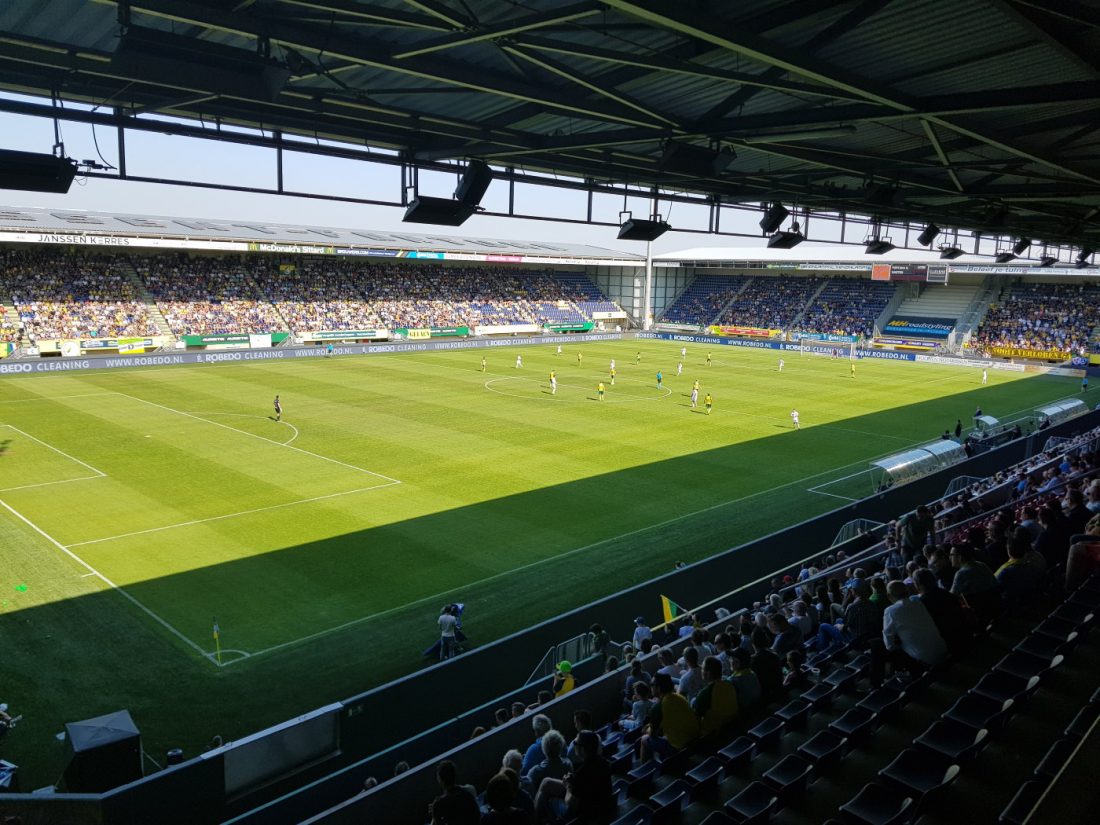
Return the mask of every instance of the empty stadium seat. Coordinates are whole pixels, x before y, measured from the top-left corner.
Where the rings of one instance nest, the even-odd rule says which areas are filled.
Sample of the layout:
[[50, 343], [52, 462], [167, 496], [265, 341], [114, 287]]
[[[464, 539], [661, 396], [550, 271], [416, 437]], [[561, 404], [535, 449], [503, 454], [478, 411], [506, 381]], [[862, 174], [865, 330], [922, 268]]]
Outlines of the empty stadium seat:
[[768, 821], [778, 802], [778, 796], [769, 786], [762, 782], [754, 781], [726, 803], [725, 809], [732, 819], [741, 825], [755, 825]]
[[912, 812], [913, 799], [874, 781], [868, 784], [852, 799], [839, 807], [843, 820], [854, 825], [899, 825], [910, 820]]
[[876, 714], [863, 708], [852, 708], [830, 723], [827, 728], [836, 735], [850, 739], [854, 742], [862, 739], [869, 735], [876, 720]]
[[725, 763], [717, 755], [707, 759], [699, 765], [685, 773], [685, 779], [693, 785], [693, 798], [715, 789], [722, 780], [725, 773]]
[[728, 771], [746, 770], [757, 751], [757, 740], [744, 736], [740, 736], [718, 751], [718, 757], [725, 762]]
[[775, 716], [784, 721], [788, 730], [802, 731], [806, 729], [810, 712], [813, 706], [808, 702], [798, 699], [791, 702], [775, 711]]
[[1001, 726], [1014, 703], [1012, 699], [997, 700], [977, 695], [965, 695], [960, 698], [943, 714], [943, 718], [963, 724], [975, 729], [993, 730]]
[[805, 792], [813, 770], [813, 764], [801, 757], [790, 753], [764, 773], [762, 778], [776, 793], [781, 802], [785, 804]]
[[812, 705], [815, 710], [822, 710], [831, 707], [834, 698], [838, 691], [836, 687], [826, 683], [818, 683], [808, 690], [801, 694], [801, 698]]
[[999, 825], [1024, 825], [1031, 811], [1046, 787], [1045, 783], [1032, 780], [1024, 783], [1018, 790], [1012, 799], [999, 816], [998, 821]]
[[678, 821], [682, 810], [691, 801], [692, 785], [685, 780], [679, 779], [650, 797], [649, 804], [653, 811], [650, 821], [656, 825]]
[[1027, 699], [1040, 683], [1040, 676], [1025, 678], [1001, 671], [993, 671], [984, 675], [969, 693], [998, 701], [1011, 700], [1018, 703]]
[[879, 771], [879, 777], [887, 784], [892, 785], [912, 797], [919, 806], [926, 795], [946, 786], [958, 775], [960, 769], [958, 764], [944, 764], [935, 759], [929, 757], [927, 753], [912, 749], [905, 749], [888, 765]]
[[815, 775], [822, 775], [840, 763], [848, 740], [830, 730], [822, 730], [798, 747], [797, 752], [813, 764], [815, 769]]
[[777, 750], [785, 726], [783, 720], [773, 716], [765, 719], [748, 731], [748, 735], [756, 741], [761, 750]]
[[923, 733], [913, 740], [915, 744], [943, 757], [953, 762], [970, 759], [980, 750], [988, 736], [988, 729], [975, 729], [971, 726], [956, 722], [939, 720], [935, 722]]

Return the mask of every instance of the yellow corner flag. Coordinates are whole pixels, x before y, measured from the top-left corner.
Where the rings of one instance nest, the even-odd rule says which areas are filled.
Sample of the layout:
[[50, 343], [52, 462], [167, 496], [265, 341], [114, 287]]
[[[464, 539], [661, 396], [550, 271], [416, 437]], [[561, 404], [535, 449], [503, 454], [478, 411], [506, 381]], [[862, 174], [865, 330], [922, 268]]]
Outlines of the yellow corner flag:
[[674, 619], [687, 612], [684, 608], [662, 594], [660, 597], [664, 621], [667, 624], [671, 623]]
[[216, 646], [216, 655], [219, 666], [222, 662], [220, 642], [220, 629], [216, 617], [213, 619], [213, 636]]

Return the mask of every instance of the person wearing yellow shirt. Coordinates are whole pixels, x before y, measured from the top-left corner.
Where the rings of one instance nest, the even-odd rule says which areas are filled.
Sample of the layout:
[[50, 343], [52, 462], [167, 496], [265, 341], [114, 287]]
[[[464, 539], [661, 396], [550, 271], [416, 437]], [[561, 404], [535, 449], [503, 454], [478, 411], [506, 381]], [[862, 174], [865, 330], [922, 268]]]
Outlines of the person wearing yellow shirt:
[[615, 384], [616, 371], [613, 366], [610, 370], [610, 384], [613, 385]]
[[694, 711], [699, 718], [701, 735], [705, 737], [722, 729], [734, 719], [738, 712], [738, 702], [737, 691], [732, 683], [723, 679], [722, 664], [716, 657], [708, 656], [703, 663], [704, 686], [693, 702]]
[[713, 400], [711, 394], [707, 393], [704, 399], [704, 404], [707, 416], [711, 415]]
[[604, 401], [605, 393], [605, 387], [602, 381], [597, 385], [598, 401]]
[[571, 691], [575, 688], [575, 679], [571, 672], [571, 663], [566, 660], [562, 660], [557, 666], [553, 679], [552, 686], [552, 690], [555, 697], [559, 697]]
[[556, 371], [551, 370], [549, 377], [551, 391], [551, 395], [555, 395], [557, 388]]
[[675, 691], [671, 676], [666, 673], [657, 673], [653, 679], [653, 687], [657, 702], [649, 715], [647, 732], [640, 741], [640, 756], [643, 764], [655, 754], [669, 755], [689, 745], [699, 737], [699, 720], [687, 699]]

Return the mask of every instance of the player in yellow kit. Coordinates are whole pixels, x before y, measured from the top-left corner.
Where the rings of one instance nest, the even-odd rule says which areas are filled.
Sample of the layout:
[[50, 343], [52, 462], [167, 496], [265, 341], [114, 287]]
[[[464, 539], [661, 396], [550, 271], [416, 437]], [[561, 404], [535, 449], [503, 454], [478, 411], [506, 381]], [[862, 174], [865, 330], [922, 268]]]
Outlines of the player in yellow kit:
[[710, 393], [707, 393], [704, 399], [704, 404], [706, 411], [706, 415], [710, 416], [712, 409], [713, 401], [712, 397]]
[[556, 375], [556, 371], [552, 370], [549, 375], [549, 379], [551, 391], [551, 395], [556, 395], [557, 386]]
[[605, 387], [603, 382], [599, 382], [597, 387], [598, 399], [599, 401], [603, 402], [605, 394]]
[[615, 384], [616, 371], [614, 367], [612, 367], [609, 374], [610, 376], [610, 384], [613, 385]]

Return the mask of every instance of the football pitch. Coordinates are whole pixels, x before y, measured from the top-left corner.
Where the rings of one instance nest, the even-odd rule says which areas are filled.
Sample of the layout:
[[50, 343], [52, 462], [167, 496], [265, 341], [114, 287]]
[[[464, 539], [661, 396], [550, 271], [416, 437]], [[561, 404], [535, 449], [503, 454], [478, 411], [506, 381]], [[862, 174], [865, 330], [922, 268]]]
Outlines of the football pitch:
[[[651, 340], [573, 344], [566, 338], [563, 353], [541, 346], [48, 375], [0, 380], [0, 638], [5, 639], [3, 700], [26, 718], [5, 744], [5, 757], [22, 765], [32, 787], [54, 781], [64, 761], [63, 747], [48, 748], [63, 723], [129, 707], [152, 755], [178, 745], [194, 756], [216, 733], [228, 740], [415, 670], [436, 636], [435, 617], [446, 599], [467, 602], [465, 629], [478, 645], [673, 568], [848, 503], [871, 492], [867, 461], [934, 439], [978, 407], [1004, 421], [1023, 416], [1038, 405], [1078, 393], [1076, 380], [990, 370], [989, 386], [980, 386], [980, 370], [895, 362], [859, 361], [853, 378], [848, 361], [789, 353], [781, 373], [776, 352], [716, 346], [690, 345], [679, 377], [680, 343]], [[688, 398], [694, 379], [701, 383], [699, 409]], [[283, 399], [282, 421], [271, 412], [275, 394]], [[794, 432], [789, 412], [797, 407], [803, 428]], [[702, 409], [707, 392], [715, 399], [711, 416]], [[220, 626], [220, 662], [211, 630]]]

